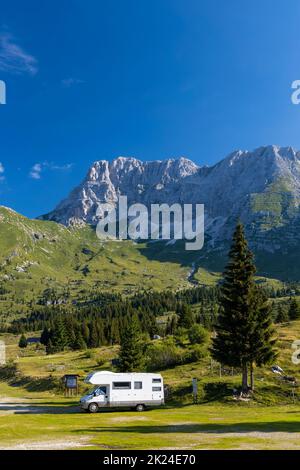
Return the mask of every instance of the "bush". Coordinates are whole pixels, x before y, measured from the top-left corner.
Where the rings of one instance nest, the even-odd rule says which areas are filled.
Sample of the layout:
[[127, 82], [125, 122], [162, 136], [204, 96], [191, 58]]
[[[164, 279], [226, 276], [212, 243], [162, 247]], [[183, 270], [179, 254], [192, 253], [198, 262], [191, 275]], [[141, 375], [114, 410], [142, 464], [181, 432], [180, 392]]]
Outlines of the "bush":
[[27, 340], [24, 334], [22, 334], [19, 341], [19, 348], [27, 348]]
[[183, 363], [183, 359], [184, 355], [182, 349], [177, 346], [176, 345], [173, 338], [169, 338], [165, 340], [166, 341], [153, 343], [149, 345], [146, 352], [147, 356], [147, 370], [159, 370], [174, 366]]
[[207, 356], [208, 354], [207, 348], [205, 348], [205, 346], [197, 344], [196, 344], [187, 351], [184, 357], [184, 362], [187, 363], [196, 362], [203, 358]]
[[186, 328], [178, 327], [174, 336], [174, 337], [176, 344], [182, 347], [184, 347], [187, 342], [188, 338], [187, 333], [188, 330], [184, 329]]
[[194, 324], [188, 331], [188, 337], [191, 344], [205, 345], [208, 341], [209, 336], [207, 331], [203, 326], [198, 324]]
[[102, 355], [97, 357], [96, 360], [96, 362], [97, 366], [102, 367], [103, 365], [111, 360], [110, 356], [106, 353], [102, 353]]
[[84, 357], [88, 359], [93, 359], [94, 357], [94, 352], [92, 350], [88, 350], [84, 353]]
[[104, 365], [106, 361], [105, 358], [101, 357], [97, 358], [96, 362], [97, 366], [101, 367], [102, 366]]

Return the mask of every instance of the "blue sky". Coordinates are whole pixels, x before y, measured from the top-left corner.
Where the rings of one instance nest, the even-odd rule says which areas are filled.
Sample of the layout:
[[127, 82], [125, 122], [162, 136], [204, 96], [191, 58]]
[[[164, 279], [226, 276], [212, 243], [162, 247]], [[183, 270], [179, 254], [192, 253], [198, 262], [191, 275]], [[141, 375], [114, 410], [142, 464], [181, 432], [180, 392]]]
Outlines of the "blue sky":
[[290, 145], [300, 149], [300, 107], [291, 104], [291, 82], [300, 78], [300, 2], [296, 0], [285, 2], [274, 0], [225, 0], [57, 0], [43, 2], [36, 0], [13, 0], [1, 3], [0, 32], [0, 78], [7, 84], [7, 105], [0, 105], [0, 204], [7, 205], [24, 214], [33, 217], [51, 210], [84, 176], [89, 165], [95, 160], [123, 155], [148, 160], [185, 156], [201, 164], [213, 164], [236, 148], [250, 149], [267, 144]]

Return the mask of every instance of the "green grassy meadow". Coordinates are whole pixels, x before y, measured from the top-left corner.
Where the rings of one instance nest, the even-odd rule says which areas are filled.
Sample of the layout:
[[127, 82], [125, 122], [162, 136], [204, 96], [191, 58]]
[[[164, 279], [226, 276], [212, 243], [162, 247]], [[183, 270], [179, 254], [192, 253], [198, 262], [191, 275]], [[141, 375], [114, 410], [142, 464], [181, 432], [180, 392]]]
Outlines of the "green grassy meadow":
[[[59, 379], [66, 373], [78, 373], [80, 377], [80, 393], [84, 393], [86, 388], [82, 379], [92, 370], [111, 369], [110, 360], [117, 355], [117, 347], [105, 347], [88, 351], [64, 352], [48, 356], [34, 345], [21, 352], [17, 345], [17, 337], [7, 334], [0, 337], [7, 342], [8, 366], [0, 368], [0, 448], [7, 449], [190, 449], [300, 449], [300, 395], [298, 387], [294, 388], [272, 373], [268, 367], [256, 370], [256, 393], [251, 401], [236, 401], [232, 395], [232, 388], [239, 386], [240, 377], [237, 371], [220, 371], [217, 364], [212, 364], [208, 357], [191, 364], [181, 365], [161, 371], [169, 391], [169, 397], [165, 407], [139, 413], [132, 411], [108, 410], [92, 415], [80, 412], [77, 398], [65, 398], [59, 386]], [[299, 378], [299, 367], [291, 362], [291, 343], [300, 336], [300, 322], [291, 322], [278, 328], [280, 355], [277, 362], [287, 374]], [[199, 385], [198, 404], [193, 404], [190, 380], [197, 376]]]

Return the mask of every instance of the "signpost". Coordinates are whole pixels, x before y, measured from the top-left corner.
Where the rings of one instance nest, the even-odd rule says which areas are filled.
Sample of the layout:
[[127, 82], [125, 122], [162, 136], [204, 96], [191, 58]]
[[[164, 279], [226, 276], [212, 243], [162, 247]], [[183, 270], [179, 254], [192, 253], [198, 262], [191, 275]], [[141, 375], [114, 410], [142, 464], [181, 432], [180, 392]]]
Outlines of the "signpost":
[[77, 396], [78, 394], [78, 375], [74, 374], [66, 374], [63, 378], [64, 388], [65, 392], [65, 396]]
[[193, 394], [193, 403], [196, 404], [198, 403], [198, 387], [197, 378], [193, 378], [192, 380]]
[[6, 347], [5, 342], [1, 340], [0, 343], [0, 366], [2, 366], [6, 364]]

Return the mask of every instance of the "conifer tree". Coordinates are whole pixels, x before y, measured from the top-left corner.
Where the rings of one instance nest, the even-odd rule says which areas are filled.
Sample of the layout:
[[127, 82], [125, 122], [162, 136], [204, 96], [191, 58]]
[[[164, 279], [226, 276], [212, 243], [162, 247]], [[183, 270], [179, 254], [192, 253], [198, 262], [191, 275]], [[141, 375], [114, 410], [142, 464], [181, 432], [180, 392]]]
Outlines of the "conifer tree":
[[96, 323], [95, 321], [92, 321], [89, 328], [90, 332], [89, 343], [89, 347], [91, 348], [95, 348], [99, 346], [99, 336]]
[[72, 345], [72, 349], [77, 350], [87, 349], [86, 348], [87, 346], [84, 340], [80, 330], [76, 331], [76, 336], [74, 341]]
[[19, 348], [23, 348], [22, 349], [27, 347], [28, 343], [27, 344], [27, 340], [23, 332], [22, 334], [19, 341]]
[[253, 366], [256, 362], [259, 366], [270, 360], [274, 351], [274, 345], [271, 315], [264, 299], [254, 282], [254, 275], [256, 270], [253, 260], [253, 256], [248, 246], [244, 233], [243, 225], [239, 222], [234, 232], [232, 245], [229, 254], [229, 261], [225, 270], [223, 283], [221, 287], [221, 308], [216, 331], [216, 336], [213, 340], [212, 351], [213, 358], [221, 363], [230, 366], [242, 368], [242, 391], [248, 391], [248, 371], [250, 366], [252, 379], [253, 379]]
[[89, 338], [90, 333], [88, 325], [85, 319], [82, 324], [81, 331], [82, 336], [85, 343], [88, 344]]
[[174, 335], [177, 327], [177, 319], [175, 315], [172, 315], [172, 317], [168, 319], [166, 327], [166, 335]]
[[118, 319], [114, 318], [112, 319], [111, 330], [111, 344], [118, 344], [120, 343], [120, 339], [119, 324]]
[[67, 346], [68, 342], [67, 334], [66, 331], [65, 324], [61, 315], [59, 315], [56, 320], [54, 326], [51, 336], [51, 340], [54, 351], [63, 351], [66, 346]]
[[292, 320], [296, 320], [300, 319], [300, 309], [298, 303], [295, 298], [293, 298], [290, 303], [289, 312], [288, 311], [289, 319]]
[[46, 346], [46, 354], [49, 355], [54, 353], [55, 351], [55, 349], [52, 342], [51, 337], [50, 337], [48, 342]]
[[121, 342], [119, 356], [119, 361], [120, 363], [119, 368], [120, 372], [130, 372], [139, 371], [143, 369], [144, 363], [144, 354], [143, 347], [141, 339], [141, 332], [140, 328], [139, 321], [136, 315], [133, 315], [125, 328], [122, 332], [121, 337]]
[[190, 306], [186, 304], [181, 304], [178, 310], [179, 317], [178, 322], [178, 327], [189, 329], [194, 323], [194, 320], [192, 311]]
[[288, 322], [289, 320], [289, 315], [287, 310], [281, 305], [279, 305], [276, 319], [276, 323], [281, 323]]
[[273, 321], [272, 308], [268, 301], [268, 299], [263, 292], [263, 291], [256, 286], [254, 294], [253, 305], [252, 330], [249, 337], [250, 355], [251, 356], [250, 363], [250, 387], [253, 392], [254, 390], [254, 369], [255, 365], [260, 366], [267, 364], [274, 360], [277, 356], [278, 353], [276, 347], [277, 338], [276, 337], [273, 325]]
[[47, 327], [47, 325], [42, 332], [40, 339], [40, 343], [46, 346], [48, 342], [50, 337], [50, 333]]

